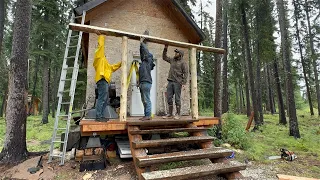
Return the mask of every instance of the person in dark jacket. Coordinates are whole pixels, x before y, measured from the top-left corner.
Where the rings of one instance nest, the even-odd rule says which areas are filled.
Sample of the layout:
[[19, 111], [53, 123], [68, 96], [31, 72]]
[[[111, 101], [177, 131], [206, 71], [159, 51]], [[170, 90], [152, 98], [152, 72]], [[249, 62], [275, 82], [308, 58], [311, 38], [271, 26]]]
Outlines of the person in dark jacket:
[[170, 63], [170, 67], [169, 74], [167, 80], [168, 80], [167, 93], [167, 100], [169, 107], [169, 113], [165, 116], [162, 118], [172, 118], [173, 116], [173, 95], [175, 95], [176, 114], [174, 118], [175, 119], [180, 119], [181, 111], [180, 113], [181, 107], [181, 91], [183, 86], [186, 85], [188, 76], [188, 68], [187, 63], [183, 60], [184, 52], [180, 50], [176, 49], [175, 50], [175, 56], [172, 58], [168, 57], [167, 54], [168, 45], [165, 45], [165, 47], [163, 51], [163, 58], [166, 62]]
[[[151, 114], [152, 106], [150, 97], [150, 93], [152, 85], [152, 81], [151, 72], [153, 69], [155, 65], [153, 62], [153, 56], [149, 51], [145, 42], [145, 38], [141, 38], [140, 41], [140, 51], [141, 63], [139, 69], [139, 85], [141, 97], [142, 102], [144, 106], [144, 117], [139, 120], [151, 120]], [[150, 33], [147, 31], [145, 31], [144, 35], [148, 35]]]

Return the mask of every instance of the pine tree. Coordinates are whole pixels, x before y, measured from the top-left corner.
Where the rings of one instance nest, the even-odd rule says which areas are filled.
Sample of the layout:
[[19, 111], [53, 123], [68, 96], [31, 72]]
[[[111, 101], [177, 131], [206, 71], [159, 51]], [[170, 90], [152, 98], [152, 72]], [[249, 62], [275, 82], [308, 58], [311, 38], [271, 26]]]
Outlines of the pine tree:
[[9, 87], [8, 104], [6, 120], [7, 120], [6, 127], [6, 132], [4, 145], [2, 150], [1, 155], [2, 162], [8, 162], [12, 163], [21, 161], [27, 156], [26, 137], [26, 121], [27, 113], [26, 115], [27, 91], [27, 78], [29, 33], [31, 16], [31, 0], [17, 0], [16, 5], [15, 19], [13, 35], [12, 52], [10, 62]]
[[282, 57], [284, 62], [286, 74], [286, 80], [287, 100], [288, 104], [287, 104], [289, 112], [288, 111], [289, 117], [289, 126], [290, 124], [289, 130], [289, 134], [290, 136], [294, 136], [296, 138], [300, 138], [300, 134], [299, 130], [297, 117], [296, 112], [296, 107], [295, 103], [294, 90], [292, 74], [291, 65], [290, 48], [291, 46], [289, 40], [288, 24], [286, 12], [285, 5], [283, 0], [277, 0], [277, 4], [279, 16], [279, 22], [281, 35]]

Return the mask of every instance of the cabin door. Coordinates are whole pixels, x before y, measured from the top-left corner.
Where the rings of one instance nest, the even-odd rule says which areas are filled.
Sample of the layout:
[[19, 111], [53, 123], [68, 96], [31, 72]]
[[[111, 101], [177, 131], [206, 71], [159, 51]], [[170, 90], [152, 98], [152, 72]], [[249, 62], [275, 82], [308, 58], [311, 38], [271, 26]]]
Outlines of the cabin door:
[[[140, 90], [141, 89], [137, 88], [136, 79], [136, 75], [134, 71], [132, 74], [131, 81], [130, 86], [131, 84], [131, 93], [130, 112], [130, 116], [144, 116], [144, 108], [141, 99]], [[154, 68], [151, 72], [152, 80], [153, 80], [150, 97], [151, 98], [152, 110], [152, 114], [156, 114], [156, 97], [157, 93], [156, 89], [157, 85], [157, 76], [156, 78], [157, 72], [157, 64], [155, 59], [155, 63], [156, 65]], [[137, 61], [141, 62], [140, 57], [135, 57], [134, 60], [139, 60]], [[130, 69], [130, 67], [127, 68]]]

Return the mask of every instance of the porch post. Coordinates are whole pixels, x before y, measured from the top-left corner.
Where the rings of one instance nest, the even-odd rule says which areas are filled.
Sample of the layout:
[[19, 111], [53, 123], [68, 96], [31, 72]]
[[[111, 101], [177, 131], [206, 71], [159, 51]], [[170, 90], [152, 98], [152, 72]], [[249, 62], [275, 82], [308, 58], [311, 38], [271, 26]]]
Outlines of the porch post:
[[192, 108], [191, 110], [192, 114], [192, 118], [194, 119], [198, 119], [198, 97], [197, 80], [197, 70], [196, 53], [197, 49], [195, 48], [191, 48], [190, 66], [191, 74], [191, 90]]
[[121, 76], [121, 87], [120, 106], [120, 112], [119, 117], [120, 115], [120, 121], [126, 121], [127, 113], [127, 88], [128, 90], [127, 83], [127, 69], [128, 51], [128, 37], [124, 36], [122, 38], [122, 62], [121, 69], [122, 67]]

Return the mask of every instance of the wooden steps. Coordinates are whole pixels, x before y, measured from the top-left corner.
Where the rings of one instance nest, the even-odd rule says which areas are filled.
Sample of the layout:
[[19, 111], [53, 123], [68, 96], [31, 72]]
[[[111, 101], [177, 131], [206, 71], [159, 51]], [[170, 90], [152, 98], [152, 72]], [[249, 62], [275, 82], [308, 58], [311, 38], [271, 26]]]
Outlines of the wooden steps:
[[208, 136], [199, 137], [193, 136], [195, 137], [189, 137], [175, 138], [156, 140], [150, 140], [138, 141], [134, 141], [132, 142], [133, 148], [140, 148], [157, 147], [167, 146], [169, 145], [182, 144], [186, 143], [189, 144], [194, 143], [198, 143], [211, 141], [215, 138]]
[[206, 165], [196, 166], [187, 167], [168, 170], [156, 171], [144, 173], [142, 173], [142, 176], [144, 180], [163, 180], [172, 179], [177, 180], [190, 179], [197, 178], [210, 175], [216, 175], [235, 172], [246, 169], [246, 166], [240, 163], [236, 162], [230, 162], [228, 163], [218, 163]]
[[170, 153], [158, 154], [154, 155], [150, 155], [143, 157], [136, 157], [137, 159], [137, 165], [140, 167], [152, 166], [151, 165], [164, 163], [180, 161], [192, 160], [210, 158], [208, 159], [215, 158], [224, 158], [229, 156], [233, 153], [231, 152], [233, 151], [222, 148], [214, 148], [210, 149], [202, 149], [187, 151], [176, 152]]
[[197, 128], [180, 128], [164, 129], [159, 129], [143, 130], [136, 130], [130, 131], [130, 134], [134, 135], [141, 134], [163, 134], [167, 133], [184, 132], [201, 132], [205, 130], [207, 130], [207, 128], [199, 127], [195, 127]]
[[[196, 127], [197, 120], [190, 119], [185, 119], [178, 120], [168, 119], [161, 119], [146, 121], [133, 120], [127, 122], [131, 151], [134, 163], [139, 180], [176, 179], [174, 180], [183, 179], [190, 179], [210, 175], [223, 175], [229, 179], [243, 177], [238, 171], [243, 170], [247, 167], [242, 164], [234, 162], [229, 162], [225, 159], [232, 154], [232, 151], [224, 148], [216, 148], [212, 147], [213, 137], [207, 135], [207, 127], [204, 125], [200, 127]], [[187, 167], [161, 171], [146, 172], [146, 169], [150, 169], [151, 166], [158, 164], [158, 165], [166, 163], [193, 160], [199, 160], [201, 159], [210, 159], [213, 164], [209, 164], [198, 166]], [[141, 135], [150, 134], [155, 134], [174, 133], [177, 132], [188, 132], [189, 137], [181, 137], [164, 139], [148, 140], [143, 140]], [[159, 147], [160, 152], [166, 152], [168, 153], [156, 154], [147, 154], [146, 149], [150, 148], [154, 149]], [[175, 149], [175, 144], [178, 149], [174, 152], [161, 151], [161, 147], [163, 149], [174, 147]], [[187, 147], [186, 151], [178, 151], [180, 145]], [[196, 144], [198, 146], [188, 146]], [[201, 149], [193, 149], [198, 147]]]

